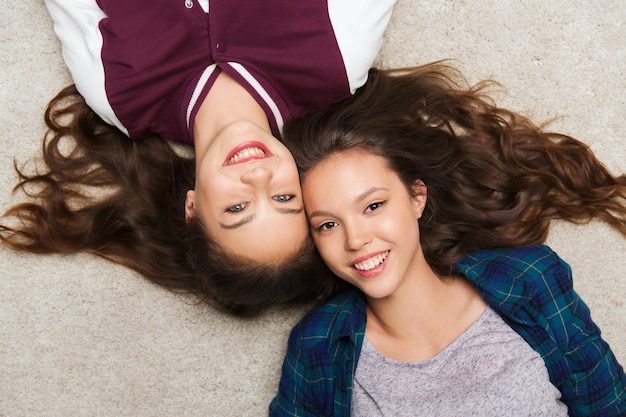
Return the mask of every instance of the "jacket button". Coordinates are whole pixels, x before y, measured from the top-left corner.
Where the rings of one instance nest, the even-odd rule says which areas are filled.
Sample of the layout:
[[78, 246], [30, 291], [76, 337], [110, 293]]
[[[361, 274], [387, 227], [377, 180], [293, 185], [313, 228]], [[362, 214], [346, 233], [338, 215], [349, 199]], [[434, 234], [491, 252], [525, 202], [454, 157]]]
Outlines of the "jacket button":
[[218, 41], [216, 44], [216, 49], [219, 53], [223, 53], [226, 52], [227, 48], [226, 42], [224, 41]]
[[185, 0], [185, 6], [189, 9], [191, 9], [193, 6], [193, 0]]

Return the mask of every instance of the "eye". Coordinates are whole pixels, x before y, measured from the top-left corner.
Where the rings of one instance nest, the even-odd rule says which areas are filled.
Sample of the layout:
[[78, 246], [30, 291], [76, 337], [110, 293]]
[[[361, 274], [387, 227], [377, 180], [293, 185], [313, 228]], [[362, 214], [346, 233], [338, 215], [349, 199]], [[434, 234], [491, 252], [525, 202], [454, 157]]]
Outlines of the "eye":
[[365, 211], [366, 213], [368, 212], [372, 212], [377, 210], [381, 207], [387, 202], [385, 201], [378, 201], [380, 202], [375, 202], [368, 205]]
[[226, 209], [225, 212], [230, 213], [238, 213], [244, 210], [247, 206], [247, 204], [245, 203], [240, 203]]
[[333, 228], [338, 226], [338, 223], [333, 221], [330, 221], [323, 223], [315, 228], [318, 231], [322, 231], [329, 230]]
[[295, 195], [291, 194], [281, 194], [283, 195], [279, 195], [272, 197], [275, 201], [282, 202], [286, 202], [290, 201], [295, 198]]

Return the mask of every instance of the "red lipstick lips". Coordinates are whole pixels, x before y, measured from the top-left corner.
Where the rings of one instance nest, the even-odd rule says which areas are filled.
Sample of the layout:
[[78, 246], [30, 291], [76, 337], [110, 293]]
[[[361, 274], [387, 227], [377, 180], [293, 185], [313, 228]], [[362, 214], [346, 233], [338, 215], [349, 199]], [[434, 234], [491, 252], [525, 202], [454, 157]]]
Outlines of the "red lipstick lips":
[[[269, 150], [263, 143], [256, 141], [249, 141], [241, 144], [232, 149], [229, 153], [225, 159], [223, 166], [245, 163], [251, 160], [265, 159], [274, 155], [269, 151]], [[258, 148], [263, 152], [251, 152], [246, 155], [239, 158], [235, 161], [231, 162], [231, 159], [241, 152], [247, 149], [251, 149], [252, 148]]]

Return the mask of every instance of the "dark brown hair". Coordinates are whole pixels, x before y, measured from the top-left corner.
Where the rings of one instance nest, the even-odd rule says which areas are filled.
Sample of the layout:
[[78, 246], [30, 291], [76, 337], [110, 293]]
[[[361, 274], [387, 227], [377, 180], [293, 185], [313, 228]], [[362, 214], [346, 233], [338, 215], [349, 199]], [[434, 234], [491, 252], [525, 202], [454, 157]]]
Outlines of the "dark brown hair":
[[41, 253], [70, 253], [82, 251], [92, 253], [134, 269], [156, 284], [172, 290], [192, 293], [235, 314], [251, 315], [272, 304], [302, 301], [302, 294], [312, 294], [308, 289], [325, 271], [311, 242], [306, 242], [295, 256], [280, 263], [262, 265], [243, 258], [234, 258], [225, 253], [209, 238], [200, 222], [185, 223], [184, 204], [186, 191], [194, 188], [195, 160], [176, 152], [169, 142], [155, 135], [133, 142], [120, 131], [101, 120], [86, 104], [72, 85], [60, 92], [49, 104], [45, 114], [45, 122], [49, 130], [42, 147], [42, 165], [32, 175], [15, 165], [21, 180], [15, 188], [24, 190], [31, 200], [10, 208], [5, 214], [0, 225], [0, 241], [13, 249]]
[[472, 251], [488, 248], [521, 246], [541, 244], [546, 240], [551, 219], [560, 219], [581, 224], [597, 217], [626, 235], [626, 176], [613, 176], [585, 144], [567, 135], [549, 132], [517, 113], [495, 106], [485, 90], [494, 83], [484, 82], [470, 89], [457, 71], [441, 62], [421, 67], [392, 70], [371, 70], [368, 83], [349, 99], [301, 119], [287, 123], [284, 130], [285, 142], [294, 155], [302, 176], [329, 155], [349, 149], [362, 149], [384, 157], [408, 188], [419, 178], [426, 184], [428, 192], [427, 204], [420, 222], [421, 240], [426, 258], [435, 271], [442, 274], [451, 274], [453, 264]]

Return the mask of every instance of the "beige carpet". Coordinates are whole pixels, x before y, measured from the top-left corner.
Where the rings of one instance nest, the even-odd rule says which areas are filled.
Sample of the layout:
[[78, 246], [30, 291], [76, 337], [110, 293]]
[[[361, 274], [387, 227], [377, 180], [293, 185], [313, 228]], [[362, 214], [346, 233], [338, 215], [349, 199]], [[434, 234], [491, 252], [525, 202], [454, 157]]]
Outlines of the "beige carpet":
[[[262, 416], [275, 390], [287, 335], [301, 311], [276, 311], [252, 322], [229, 318], [156, 287], [126, 269], [90, 256], [40, 256], [12, 253], [0, 247], [0, 416]], [[586, 140], [614, 172], [626, 170], [626, 3], [622, 0], [587, 1], [449, 0], [431, 1], [399, 0], [381, 59], [386, 66], [412, 65], [452, 57], [473, 81], [492, 76], [509, 88], [499, 102], [541, 120], [560, 116], [555, 128]], [[9, 192], [14, 184], [13, 159], [23, 161], [39, 152], [44, 105], [59, 89], [70, 82], [42, 0], [4, 1], [0, 2], [0, 124], [3, 138], [0, 150], [0, 211], [4, 211], [14, 199]], [[556, 225], [548, 242], [574, 267], [576, 288], [591, 307], [593, 316], [622, 363], [626, 363], [626, 240], [599, 224], [584, 226]]]

